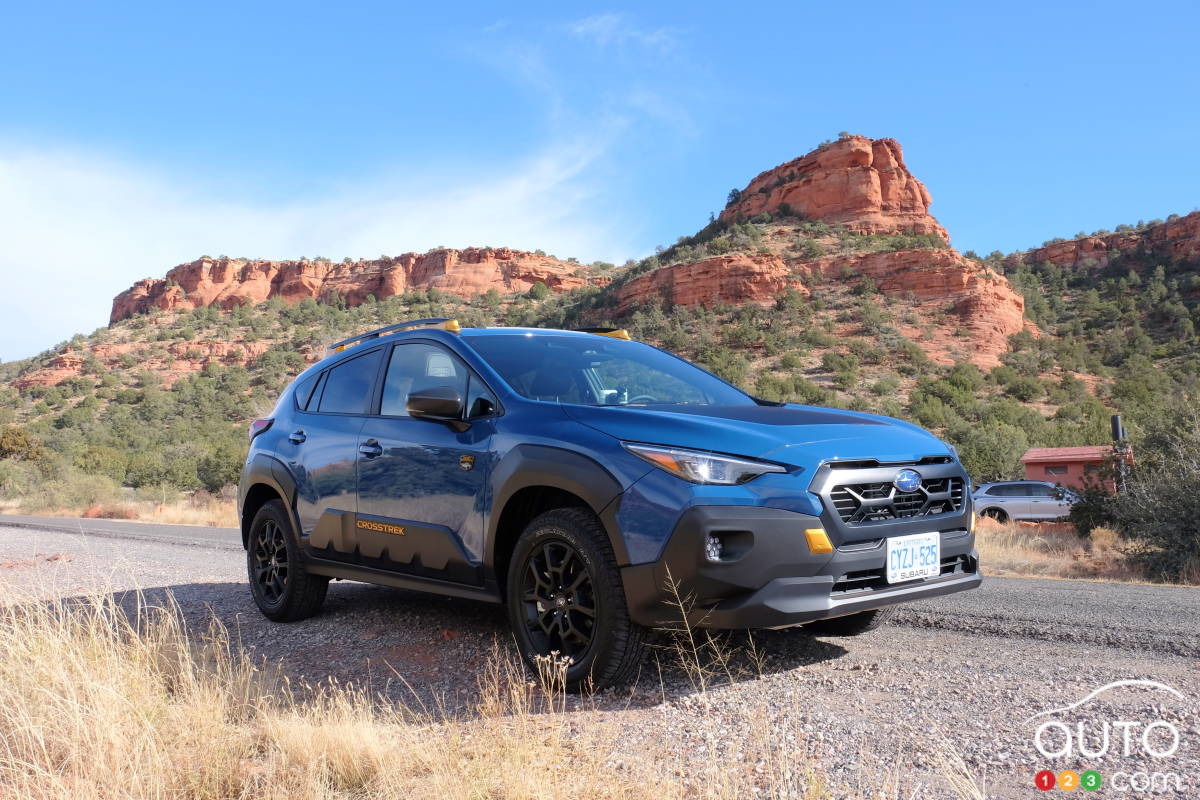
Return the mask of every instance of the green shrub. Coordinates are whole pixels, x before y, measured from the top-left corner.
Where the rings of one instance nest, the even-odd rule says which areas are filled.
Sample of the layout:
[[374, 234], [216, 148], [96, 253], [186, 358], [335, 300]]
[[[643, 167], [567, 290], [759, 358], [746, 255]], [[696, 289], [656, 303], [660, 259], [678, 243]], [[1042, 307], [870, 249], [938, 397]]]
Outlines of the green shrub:
[[1022, 474], [1020, 458], [1030, 447], [1025, 431], [1020, 428], [1001, 422], [993, 422], [974, 425], [954, 433], [953, 438], [964, 466], [977, 484], [990, 481], [1019, 478]]
[[52, 479], [36, 481], [23, 492], [20, 499], [22, 509], [28, 512], [39, 512], [47, 510], [81, 510], [93, 505], [117, 502], [121, 499], [120, 487], [113, 479], [102, 475], [90, 475], [68, 468]]

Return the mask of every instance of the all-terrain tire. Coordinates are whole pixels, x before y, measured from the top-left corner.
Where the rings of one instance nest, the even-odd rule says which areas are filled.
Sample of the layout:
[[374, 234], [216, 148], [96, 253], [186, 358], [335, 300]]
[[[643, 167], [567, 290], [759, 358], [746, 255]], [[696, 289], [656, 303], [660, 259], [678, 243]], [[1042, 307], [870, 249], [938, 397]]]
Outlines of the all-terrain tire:
[[855, 636], [875, 630], [887, 623], [897, 613], [897, 607], [891, 606], [885, 608], [861, 612], [849, 615], [815, 622], [805, 627], [814, 634], [833, 636]]
[[250, 529], [247, 551], [247, 568], [252, 597], [263, 615], [276, 622], [290, 622], [302, 620], [318, 613], [327, 594], [329, 578], [310, 574], [305, 570], [290, 520], [282, 501], [274, 500], [263, 505], [255, 516]]
[[[605, 529], [590, 510], [582, 508], [559, 508], [542, 513], [528, 524], [515, 545], [506, 579], [506, 605], [518, 646], [524, 660], [533, 668], [537, 658], [555, 652], [572, 659], [565, 673], [568, 690], [597, 690], [625, 683], [634, 678], [643, 658], [647, 631], [629, 618], [620, 572]], [[576, 634], [586, 633], [587, 645], [578, 642]], [[592, 617], [584, 612], [590, 606]]]

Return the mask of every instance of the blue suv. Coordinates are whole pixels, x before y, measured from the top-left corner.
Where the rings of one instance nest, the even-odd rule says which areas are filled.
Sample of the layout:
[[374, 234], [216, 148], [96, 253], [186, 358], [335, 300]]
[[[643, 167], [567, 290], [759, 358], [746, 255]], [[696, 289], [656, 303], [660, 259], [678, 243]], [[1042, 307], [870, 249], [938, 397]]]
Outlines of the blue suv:
[[238, 493], [252, 598], [272, 621], [298, 621], [319, 611], [331, 579], [350, 579], [505, 604], [521, 654], [529, 661], [554, 652], [570, 660], [569, 685], [604, 687], [633, 677], [650, 628], [680, 623], [717, 628], [781, 628], [802, 625], [832, 635], [853, 635], [879, 627], [897, 603], [974, 588], [980, 584], [969, 481], [952, 448], [918, 427], [887, 417], [759, 400], [688, 362], [612, 330], [569, 331], [513, 328], [466, 328], [440, 318], [390, 326], [336, 344], [333, 354], [306, 370], [286, 389], [269, 418], [255, 421]]

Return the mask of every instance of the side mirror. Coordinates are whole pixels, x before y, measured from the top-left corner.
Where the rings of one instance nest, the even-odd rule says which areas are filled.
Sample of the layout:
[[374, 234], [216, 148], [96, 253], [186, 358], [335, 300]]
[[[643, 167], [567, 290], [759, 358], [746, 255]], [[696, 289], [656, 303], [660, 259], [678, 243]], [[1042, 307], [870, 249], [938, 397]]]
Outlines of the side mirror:
[[446, 386], [438, 386], [411, 392], [407, 401], [407, 411], [414, 418], [446, 423], [458, 431], [464, 430], [469, 426], [462, 420], [463, 410], [463, 398], [456, 389]]

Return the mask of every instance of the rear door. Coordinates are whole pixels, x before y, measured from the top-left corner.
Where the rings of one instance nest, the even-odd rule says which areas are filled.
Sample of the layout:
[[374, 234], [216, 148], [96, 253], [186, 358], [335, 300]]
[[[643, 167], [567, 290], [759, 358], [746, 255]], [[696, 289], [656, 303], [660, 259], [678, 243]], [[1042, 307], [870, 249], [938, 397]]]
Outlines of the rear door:
[[[358, 436], [358, 519], [355, 533], [363, 564], [392, 571], [476, 585], [482, 584], [484, 512], [488, 506], [488, 477], [492, 463], [492, 438], [497, 400], [459, 357], [439, 343], [417, 340], [393, 345], [380, 391], [379, 413], [368, 418]], [[453, 388], [466, 402], [470, 426], [460, 432], [443, 423], [413, 418], [406, 411], [411, 392], [440, 387]]]
[[301, 539], [322, 552], [316, 553], [322, 557], [349, 558], [349, 554], [330, 547], [331, 531], [340, 529], [342, 516], [356, 511], [356, 463], [358, 436], [369, 410], [384, 348], [376, 349], [342, 361], [323, 372], [303, 408], [297, 410], [282, 453], [296, 484], [295, 508], [301, 529]]

